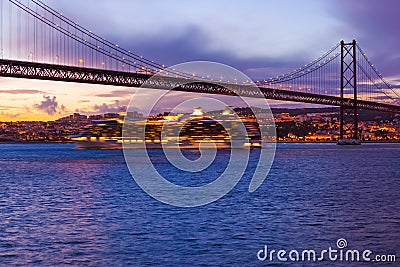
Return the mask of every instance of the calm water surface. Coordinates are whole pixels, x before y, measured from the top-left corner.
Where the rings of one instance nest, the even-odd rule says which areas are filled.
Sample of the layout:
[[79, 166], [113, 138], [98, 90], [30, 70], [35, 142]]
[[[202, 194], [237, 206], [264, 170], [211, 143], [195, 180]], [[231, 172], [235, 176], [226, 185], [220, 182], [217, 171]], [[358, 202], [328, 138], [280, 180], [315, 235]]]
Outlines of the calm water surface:
[[[345, 238], [350, 249], [370, 249], [376, 254], [397, 254], [397, 262], [386, 266], [400, 266], [400, 144], [365, 144], [355, 147], [341, 147], [331, 144], [278, 144], [276, 158], [268, 178], [256, 192], [251, 194], [247, 191], [251, 178], [251, 170], [256, 163], [257, 155], [253, 153], [248, 171], [233, 191], [215, 203], [197, 208], [179, 208], [166, 205], [154, 200], [141, 190], [131, 177], [125, 163], [122, 151], [74, 151], [72, 145], [20, 145], [2, 144], [0, 150], [0, 265], [43, 266], [292, 266], [365, 266], [361, 264], [323, 262], [318, 264], [300, 263], [259, 262], [256, 253], [266, 245], [272, 249], [299, 250], [308, 249], [321, 250], [336, 246], [336, 239]], [[159, 151], [151, 151], [153, 160], [158, 168], [176, 183], [195, 185], [223, 172], [228, 156], [225, 152], [219, 153], [215, 163], [206, 172], [190, 177], [174, 169], [163, 160]]]

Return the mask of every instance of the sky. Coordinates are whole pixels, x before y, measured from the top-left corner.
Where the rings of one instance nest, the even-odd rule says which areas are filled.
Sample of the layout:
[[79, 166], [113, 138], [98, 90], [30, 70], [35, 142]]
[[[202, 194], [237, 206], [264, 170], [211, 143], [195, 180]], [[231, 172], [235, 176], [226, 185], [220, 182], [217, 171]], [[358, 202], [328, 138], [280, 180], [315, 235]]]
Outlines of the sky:
[[[218, 0], [189, 0], [185, 1], [171, 0], [107, 0], [70, 0], [66, 1], [42, 0], [48, 5], [81, 25], [129, 50], [166, 66], [197, 60], [218, 62], [234, 67], [254, 79], [263, 79], [286, 73], [309, 62], [318, 57], [341, 40], [351, 41], [354, 37], [377, 68], [390, 83], [400, 86], [400, 17], [397, 13], [400, 8], [400, 2], [396, 0], [323, 0], [304, 0], [300, 1], [278, 0], [250, 0], [246, 1]], [[19, 120], [50, 120], [76, 112], [88, 114], [118, 111], [122, 106], [127, 105], [135, 90], [130, 88], [5, 78], [0, 78], [0, 121]], [[270, 101], [271, 106], [303, 106], [305, 105]]]

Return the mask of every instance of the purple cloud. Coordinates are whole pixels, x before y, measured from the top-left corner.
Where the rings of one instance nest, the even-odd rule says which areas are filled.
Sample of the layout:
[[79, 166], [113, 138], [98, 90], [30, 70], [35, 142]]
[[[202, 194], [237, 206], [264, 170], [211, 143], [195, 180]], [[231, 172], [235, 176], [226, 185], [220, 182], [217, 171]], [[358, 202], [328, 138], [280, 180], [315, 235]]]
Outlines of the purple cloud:
[[118, 100], [116, 100], [113, 104], [109, 104], [103, 103], [100, 105], [95, 104], [93, 108], [95, 112], [104, 113], [119, 113], [122, 109], [126, 109], [126, 106], [122, 106]]
[[130, 89], [126, 89], [128, 90], [114, 90], [110, 92], [106, 93], [97, 94], [96, 96], [101, 97], [128, 97], [126, 96], [130, 97], [134, 94], [134, 90]]
[[397, 0], [388, 0], [372, 1], [354, 0], [350, 1], [341, 0], [337, 1], [330, 1], [329, 7], [335, 15], [338, 20], [342, 21], [342, 26], [337, 29], [349, 40], [356, 38], [359, 44], [376, 67], [381, 71], [384, 76], [398, 75], [400, 68], [400, 30], [398, 26], [400, 23], [400, 17], [398, 14], [400, 7], [400, 2]]
[[0, 90], [0, 95], [1, 93], [6, 94], [40, 94], [45, 94], [47, 93], [39, 90], [27, 89], [17, 89], [15, 90]]
[[14, 114], [2, 112], [0, 112], [0, 115], [4, 117], [11, 118], [9, 119], [14, 119], [20, 116], [22, 114]]
[[[36, 104], [35, 103], [34, 108], [45, 113], [49, 115], [53, 115], [57, 113], [58, 103], [55, 96], [52, 97], [44, 95], [43, 98], [43, 100], [39, 103], [41, 104]], [[61, 109], [61, 110], [65, 109], [65, 108], [62, 104]]]

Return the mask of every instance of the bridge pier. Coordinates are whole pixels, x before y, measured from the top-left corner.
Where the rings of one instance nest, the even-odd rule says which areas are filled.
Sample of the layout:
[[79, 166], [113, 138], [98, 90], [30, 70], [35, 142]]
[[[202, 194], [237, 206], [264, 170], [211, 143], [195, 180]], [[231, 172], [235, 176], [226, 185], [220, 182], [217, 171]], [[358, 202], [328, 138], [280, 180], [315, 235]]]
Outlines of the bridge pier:
[[[340, 139], [338, 143], [339, 145], [344, 144], [360, 144], [358, 128], [358, 111], [357, 88], [357, 69], [356, 46], [356, 40], [354, 40], [350, 43], [346, 43], [342, 40], [340, 44], [341, 46], [341, 62], [340, 93], [340, 97], [342, 100], [342, 104], [340, 107]], [[351, 101], [350, 105], [345, 105], [344, 101]]]

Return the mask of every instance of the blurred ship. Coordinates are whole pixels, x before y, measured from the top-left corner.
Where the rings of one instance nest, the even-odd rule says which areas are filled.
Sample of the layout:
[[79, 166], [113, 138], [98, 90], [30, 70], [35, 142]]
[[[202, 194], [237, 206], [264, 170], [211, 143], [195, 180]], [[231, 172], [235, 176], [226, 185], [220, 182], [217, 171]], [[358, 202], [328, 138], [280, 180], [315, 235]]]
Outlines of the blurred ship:
[[261, 135], [259, 125], [255, 119], [247, 118], [239, 118], [230, 107], [229, 107], [219, 114], [204, 114], [201, 108], [195, 108], [193, 114], [165, 115], [153, 116], [146, 119], [139, 119], [126, 115], [124, 119], [94, 120], [91, 125], [86, 126], [80, 134], [71, 137], [71, 140], [75, 142], [77, 149], [124, 149], [137, 149], [141, 148], [152, 149], [186, 149], [211, 148], [223, 149], [238, 148], [244, 148], [248, 149], [261, 148], [262, 144]]
[[122, 139], [121, 134], [123, 125], [121, 121], [117, 119], [110, 119], [108, 120], [94, 120], [91, 125], [86, 126], [79, 134], [70, 137], [72, 141], [76, 144], [77, 149], [122, 149]]

